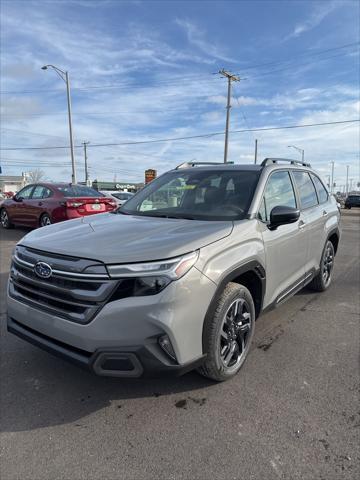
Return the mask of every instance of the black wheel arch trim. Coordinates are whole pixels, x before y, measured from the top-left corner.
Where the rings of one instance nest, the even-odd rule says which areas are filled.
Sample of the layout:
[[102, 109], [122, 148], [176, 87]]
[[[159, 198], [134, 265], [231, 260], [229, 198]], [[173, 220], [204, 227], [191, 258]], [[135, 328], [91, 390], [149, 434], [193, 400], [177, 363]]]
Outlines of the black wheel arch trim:
[[219, 299], [227, 284], [244, 274], [251, 272], [256, 274], [260, 281], [261, 285], [261, 291], [260, 298], [258, 299], [253, 298], [256, 312], [256, 317], [258, 317], [262, 310], [264, 295], [265, 295], [266, 281], [266, 275], [264, 267], [257, 261], [253, 260], [235, 268], [222, 277], [213, 296], [205, 316], [203, 324], [203, 332], [202, 339], [203, 353], [205, 353], [205, 337], [204, 339], [205, 326], [213, 316], [216, 309], [216, 306]]
[[341, 235], [340, 230], [337, 226], [332, 228], [331, 228], [328, 232], [325, 244], [326, 244], [327, 241], [329, 241], [330, 237], [335, 234], [336, 234], [338, 240], [338, 244], [336, 245], [334, 245], [335, 255], [336, 255], [338, 249], [338, 245], [340, 241]]

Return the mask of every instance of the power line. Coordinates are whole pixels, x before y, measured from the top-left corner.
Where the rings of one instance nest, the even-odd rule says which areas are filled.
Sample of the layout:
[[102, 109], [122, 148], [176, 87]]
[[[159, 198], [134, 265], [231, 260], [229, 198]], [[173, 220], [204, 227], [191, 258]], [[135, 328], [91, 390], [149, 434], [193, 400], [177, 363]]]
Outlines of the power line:
[[[189, 80], [198, 82], [201, 81], [208, 82], [210, 79], [199, 79], [199, 74], [191, 74], [193, 75], [188, 75], [173, 77], [169, 79], [157, 80], [155, 85], [144, 86], [144, 83], [137, 83], [125, 82], [116, 84], [84, 86], [80, 87], [72, 87], [72, 90], [84, 91], [89, 90], [97, 90], [131, 88], [147, 88], [159, 85], [167, 86], [176, 85], [180, 82], [184, 83], [184, 80]], [[347, 48], [354, 46], [359, 45], [359, 41], [351, 43], [345, 44], [338, 46], [317, 51], [317, 52], [307, 50], [298, 52], [294, 57], [287, 59], [273, 61], [259, 64], [239, 65], [243, 72], [244, 71], [273, 65], [277, 65], [285, 63], [293, 63], [298, 58], [307, 56], [312, 57], [321, 55], [330, 52]], [[62, 92], [62, 89], [50, 89], [48, 90], [40, 89], [35, 90], [13, 91], [0, 91], [0, 94], [6, 95], [9, 94], [21, 94], [36, 93], [53, 92], [55, 93]], [[212, 78], [215, 80], [218, 78], [214, 77]]]
[[[171, 141], [179, 141], [203, 138], [208, 138], [226, 134], [223, 132], [215, 132], [211, 133], [189, 136], [177, 137], [138, 141], [132, 141], [112, 143], [94, 144], [89, 145], [89, 148], [113, 146], [134, 145], [161, 143]], [[289, 129], [312, 127], [319, 126], [336, 125], [360, 122], [360, 119], [353, 119], [351, 120], [347, 120], [328, 122], [295, 125], [291, 125], [274, 127], [265, 127], [237, 130], [233, 130], [229, 133], [240, 133], [264, 131], [282, 130]], [[0, 148], [1, 151], [24, 150], [40, 150], [63, 149], [68, 149], [68, 146], [53, 146], [51, 147], [20, 147]], [[83, 148], [83, 145], [75, 145], [74, 148]]]
[[[96, 90], [119, 89], [139, 88], [139, 89], [156, 87], [157, 86], [177, 86], [181, 81], [181, 84], [188, 83], [193, 83], [193, 81], [207, 83], [211, 80], [217, 80], [213, 76], [206, 79], [201, 79], [197, 81], [198, 75], [194, 75], [193, 77], [173, 77], [172, 79], [164, 80], [158, 80], [154, 83], [145, 85], [144, 82], [140, 83], [135, 83], [127, 82], [115, 84], [103, 85], [98, 85], [79, 87], [72, 87], [72, 90], [81, 91]], [[34, 89], [36, 90], [12, 91], [0, 91], [1, 95], [19, 94], [42, 93], [44, 92], [49, 93], [58, 93], [63, 91], [60, 89]], [[209, 77], [210, 75], [209, 71], [208, 73]]]
[[[134, 114], [159, 113], [167, 114], [167, 112], [178, 112], [176, 113], [185, 112], [201, 111], [203, 110], [202, 106], [194, 109], [186, 106], [179, 108], [169, 108], [145, 110], [126, 110], [111, 112], [107, 111], [101, 112], [73, 112], [73, 115], [91, 116], [94, 115], [106, 115], [110, 117], [113, 116], [127, 114], [125, 115]], [[45, 116], [62, 115], [66, 115], [68, 112], [44, 112], [42, 113], [28, 113], [30, 114], [23, 113], [15, 114], [1, 113], [1, 116], [6, 117], [20, 117]], [[210, 95], [200, 95], [195, 98], [206, 98]], [[174, 94], [173, 96], [180, 96]]]
[[[300, 62], [294, 62], [290, 64], [289, 64], [285, 67], [278, 69], [272, 70], [254, 75], [250, 75], [246, 78], [254, 78], [261, 77], [265, 75], [269, 75], [275, 73], [282, 72], [294, 67], [308, 65], [317, 66], [318, 63]], [[318, 62], [330, 59], [341, 56], [342, 56], [346, 55], [342, 53], [318, 59], [317, 62]], [[352, 53], [354, 52], [349, 52]]]
[[247, 66], [239, 66], [242, 71], [274, 65], [292, 62], [296, 60], [296, 58], [307, 56], [316, 56], [333, 51], [351, 47], [355, 46], [360, 44], [359, 40], [356, 42], [350, 43], [339, 46], [321, 50], [317, 52], [303, 51], [297, 54], [295, 53], [291, 58], [282, 60], [274, 61], [258, 64]]

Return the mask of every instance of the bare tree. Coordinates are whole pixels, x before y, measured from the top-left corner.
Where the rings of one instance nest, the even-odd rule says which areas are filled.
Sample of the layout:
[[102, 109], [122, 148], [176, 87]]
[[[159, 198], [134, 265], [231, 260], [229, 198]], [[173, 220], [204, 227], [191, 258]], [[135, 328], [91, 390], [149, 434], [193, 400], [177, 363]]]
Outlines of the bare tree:
[[42, 170], [38, 168], [34, 170], [29, 172], [28, 172], [27, 176], [28, 180], [28, 183], [37, 183], [45, 179], [45, 172]]

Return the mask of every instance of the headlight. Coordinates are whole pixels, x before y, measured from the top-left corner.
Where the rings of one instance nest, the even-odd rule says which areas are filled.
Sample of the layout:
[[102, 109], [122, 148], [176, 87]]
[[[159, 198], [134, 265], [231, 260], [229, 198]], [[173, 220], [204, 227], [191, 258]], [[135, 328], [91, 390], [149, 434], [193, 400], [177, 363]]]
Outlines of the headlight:
[[199, 252], [197, 251], [183, 256], [161, 261], [140, 263], [136, 263], [120, 265], [111, 265], [107, 266], [111, 278], [122, 278], [156, 276], [165, 276], [172, 280], [177, 280], [186, 274], [196, 262], [198, 258]]
[[140, 278], [125, 278], [120, 280], [116, 289], [109, 300], [109, 302], [122, 299], [131, 297], [146, 296], [155, 295], [161, 292], [171, 281], [170, 279], [164, 276], [154, 277], [147, 276]]

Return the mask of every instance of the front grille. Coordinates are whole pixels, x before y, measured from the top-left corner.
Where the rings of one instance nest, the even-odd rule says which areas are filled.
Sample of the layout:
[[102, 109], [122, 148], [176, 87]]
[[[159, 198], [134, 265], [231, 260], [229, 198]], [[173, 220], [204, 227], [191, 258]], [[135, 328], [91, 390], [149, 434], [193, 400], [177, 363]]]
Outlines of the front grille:
[[[89, 323], [106, 303], [117, 286], [118, 281], [112, 280], [105, 274], [87, 274], [83, 272], [88, 268], [103, 268], [106, 273], [105, 267], [99, 262], [71, 257], [49, 254], [24, 247], [18, 246], [11, 266], [9, 290], [10, 296], [24, 303], [33, 307], [78, 323]], [[48, 279], [41, 278], [34, 272], [34, 267], [38, 261], [46, 262], [54, 271]]]

